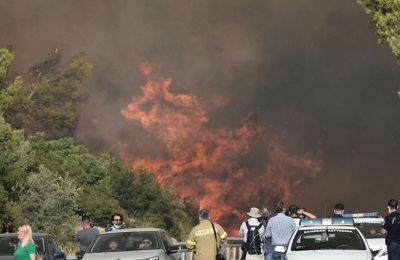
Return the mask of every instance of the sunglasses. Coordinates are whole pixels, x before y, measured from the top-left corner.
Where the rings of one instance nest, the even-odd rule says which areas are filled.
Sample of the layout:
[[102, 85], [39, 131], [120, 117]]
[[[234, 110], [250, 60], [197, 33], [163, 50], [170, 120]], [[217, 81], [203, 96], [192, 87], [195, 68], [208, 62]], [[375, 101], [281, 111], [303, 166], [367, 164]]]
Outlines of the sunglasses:
[[152, 242], [148, 240], [144, 240], [143, 242], [147, 244], [150, 244]]
[[114, 221], [119, 222], [123, 221], [121, 220], [123, 219], [114, 219]]

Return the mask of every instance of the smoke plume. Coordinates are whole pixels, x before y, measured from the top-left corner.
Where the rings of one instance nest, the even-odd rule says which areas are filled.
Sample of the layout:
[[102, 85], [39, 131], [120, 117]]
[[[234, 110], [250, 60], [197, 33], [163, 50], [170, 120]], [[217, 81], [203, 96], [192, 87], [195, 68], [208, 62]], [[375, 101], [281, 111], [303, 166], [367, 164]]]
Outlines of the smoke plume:
[[[93, 75], [85, 84], [83, 94], [89, 98], [81, 107], [79, 126], [75, 133], [77, 142], [87, 145], [92, 151], [121, 153], [120, 146], [125, 147], [123, 157], [159, 171], [160, 181], [179, 190], [200, 185], [202, 179], [207, 180], [205, 188], [189, 189], [187, 198], [205, 205], [204, 199], [231, 201], [228, 205], [221, 203], [217, 207], [230, 207], [225, 211], [246, 212], [249, 206], [265, 204], [276, 199], [288, 199], [287, 203], [301, 204], [317, 215], [330, 214], [335, 202], [344, 202], [347, 212], [359, 210], [384, 211], [387, 198], [399, 197], [398, 155], [400, 151], [400, 105], [397, 94], [400, 84], [399, 68], [388, 48], [377, 44], [377, 38], [363, 9], [354, 1], [313, 0], [193, 1], [136, 0], [132, 1], [80, 0], [59, 1], [1, 0], [0, 5], [0, 46], [12, 45], [17, 58], [12, 66], [12, 74], [26, 74], [29, 68], [55, 48], [66, 58], [83, 51], [94, 68]], [[145, 61], [158, 65], [152, 74], [144, 74], [136, 68]], [[226, 191], [218, 195], [213, 193], [214, 189]]]

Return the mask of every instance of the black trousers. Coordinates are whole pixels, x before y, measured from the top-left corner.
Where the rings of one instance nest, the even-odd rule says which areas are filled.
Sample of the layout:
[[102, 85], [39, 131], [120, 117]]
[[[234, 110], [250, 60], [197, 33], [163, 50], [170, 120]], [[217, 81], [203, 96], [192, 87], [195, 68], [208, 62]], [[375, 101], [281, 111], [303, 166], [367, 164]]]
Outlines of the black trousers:
[[387, 245], [388, 255], [388, 260], [400, 260], [400, 244], [390, 244], [392, 245]]

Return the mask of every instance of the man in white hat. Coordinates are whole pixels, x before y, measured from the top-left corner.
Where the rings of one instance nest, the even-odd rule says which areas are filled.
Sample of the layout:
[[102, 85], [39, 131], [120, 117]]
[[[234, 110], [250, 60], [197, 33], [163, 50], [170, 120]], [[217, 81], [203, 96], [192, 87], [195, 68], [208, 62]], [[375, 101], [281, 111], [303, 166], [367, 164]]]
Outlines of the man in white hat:
[[243, 237], [243, 241], [244, 241], [242, 249], [247, 252], [246, 260], [264, 260], [262, 249], [262, 244], [264, 239], [264, 235], [265, 229], [263, 225], [259, 220], [261, 216], [259, 209], [253, 206], [247, 214], [249, 216], [248, 220], [242, 223], [239, 232], [240, 236]]

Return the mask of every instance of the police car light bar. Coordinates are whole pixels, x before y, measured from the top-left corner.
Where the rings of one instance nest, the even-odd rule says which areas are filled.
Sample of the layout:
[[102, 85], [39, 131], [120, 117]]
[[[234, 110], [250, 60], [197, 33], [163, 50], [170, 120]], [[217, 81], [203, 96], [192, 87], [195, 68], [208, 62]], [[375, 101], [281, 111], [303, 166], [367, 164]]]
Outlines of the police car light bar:
[[380, 218], [381, 216], [382, 215], [378, 212], [371, 212], [367, 213], [359, 213], [347, 214], [343, 214], [343, 217], [356, 218]]
[[312, 226], [331, 225], [354, 225], [354, 221], [353, 218], [317, 218], [315, 219], [301, 219], [299, 225], [302, 226]]

